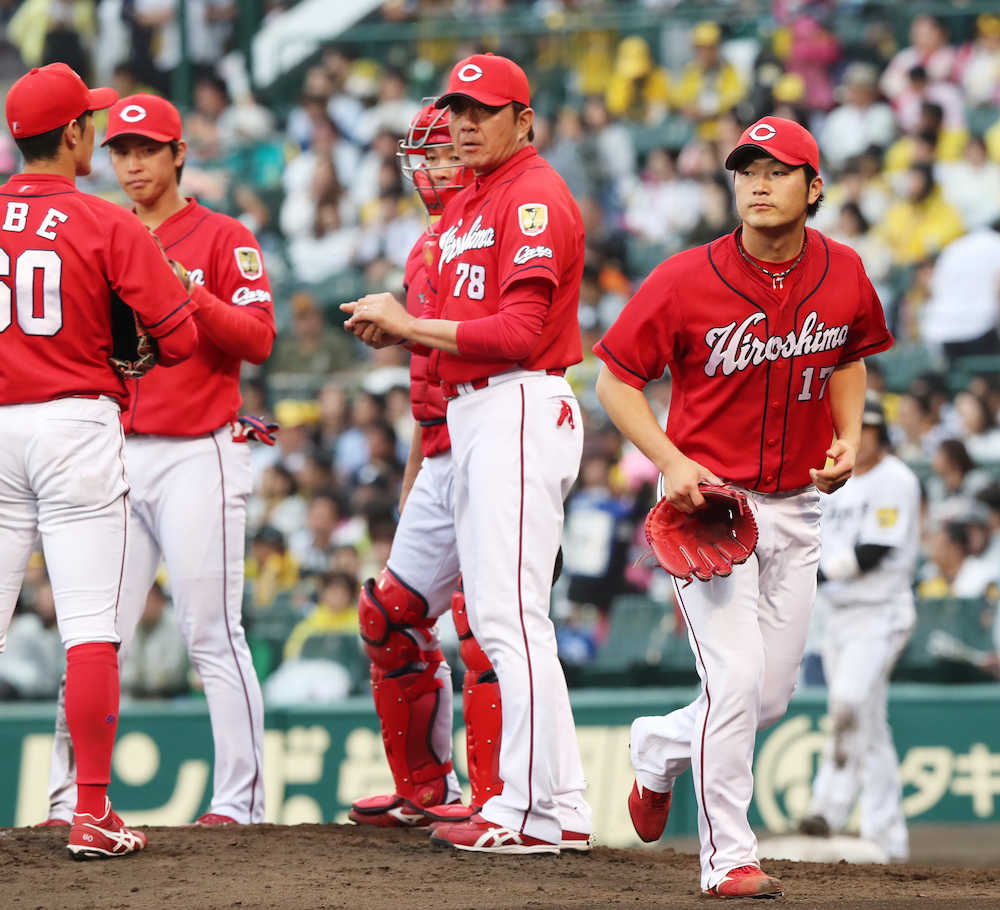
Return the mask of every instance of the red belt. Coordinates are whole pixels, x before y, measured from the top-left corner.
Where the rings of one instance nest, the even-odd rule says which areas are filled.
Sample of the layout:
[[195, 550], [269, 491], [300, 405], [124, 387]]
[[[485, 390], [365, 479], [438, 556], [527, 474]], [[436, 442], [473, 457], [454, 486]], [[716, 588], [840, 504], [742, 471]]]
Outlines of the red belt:
[[[452, 383], [442, 380], [439, 385], [446, 400], [450, 400], [458, 397], [458, 386], [468, 385], [473, 390], [480, 390], [488, 386], [490, 379], [494, 376], [503, 374], [492, 374], [489, 376], [468, 380], [458, 383]], [[565, 376], [565, 368], [545, 369], [547, 375]]]

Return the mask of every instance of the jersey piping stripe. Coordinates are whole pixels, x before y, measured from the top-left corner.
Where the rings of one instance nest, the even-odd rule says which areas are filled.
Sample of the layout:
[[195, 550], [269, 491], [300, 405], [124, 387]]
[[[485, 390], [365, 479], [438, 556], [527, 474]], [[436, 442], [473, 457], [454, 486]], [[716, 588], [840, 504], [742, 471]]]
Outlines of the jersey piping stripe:
[[[789, 359], [788, 380], [786, 391], [784, 416], [782, 428], [782, 435], [781, 452], [775, 482], [775, 488], [780, 489], [781, 476], [785, 462], [784, 455], [787, 438], [787, 429], [789, 409], [792, 391], [792, 384], [794, 371], [792, 367], [794, 357]], [[822, 234], [818, 234], [824, 248], [826, 258], [823, 271], [816, 286], [797, 303], [793, 324], [793, 330], [798, 324], [799, 313], [802, 307], [822, 286], [829, 271], [830, 259], [829, 248]]]
[[709, 866], [714, 870], [714, 858], [717, 852], [717, 847], [714, 841], [714, 832], [705, 796], [704, 775], [705, 741], [708, 722], [711, 706], [711, 700], [708, 683], [708, 671], [701, 653], [700, 646], [681, 594], [681, 588], [675, 578], [673, 584], [680, 607], [685, 619], [697, 652], [697, 656], [704, 673], [704, 683], [703, 687], [707, 703], [701, 736], [700, 749], [700, 784], [701, 806], [704, 813], [709, 833], [709, 841], [712, 847], [712, 852], [709, 857]]
[[624, 370], [640, 379], [645, 383], [647, 383], [651, 380], [633, 370], [619, 360], [607, 347], [603, 341], [600, 344], [601, 347], [616, 364]]
[[49, 193], [0, 193], [0, 196], [8, 196], [12, 198], [44, 198], [61, 195], [70, 195], [80, 192], [77, 190], [70, 190], [65, 190]]
[[844, 363], [862, 358], [866, 352], [875, 348], [879, 348], [892, 340], [892, 336], [888, 334], [880, 340], [872, 343], [847, 355], [845, 355], [841, 362]]
[[[156, 322], [146, 326], [147, 330], [151, 330], [164, 323], [186, 306], [191, 303], [192, 298], [189, 296], [185, 301], [168, 314]], [[165, 337], [168, 332], [161, 336], [156, 337]]]
[[197, 230], [201, 225], [212, 213], [207, 211], [188, 231], [175, 240], [164, 246], [164, 250], [167, 250], [184, 240]]
[[[724, 278], [716, 265], [712, 256], [712, 244], [707, 244], [706, 249], [709, 262], [713, 270], [721, 282], [732, 291], [747, 301], [764, 315], [764, 329], [766, 334], [770, 335], [768, 315], [764, 307], [736, 288]], [[759, 486], [763, 473], [764, 450], [765, 440], [765, 428], [767, 416], [766, 405], [761, 418], [758, 475], [751, 487], [755, 488]], [[771, 361], [767, 362], [765, 381], [765, 392], [764, 399], [765, 403], [770, 399]], [[720, 240], [722, 244], [733, 235], [727, 235]]]
[[[531, 270], [543, 269], [551, 274], [558, 284], [558, 274], [550, 267], [540, 263], [536, 264], [526, 265], [512, 272], [503, 282], [500, 286], [501, 291], [506, 290], [510, 284], [517, 280], [520, 273]], [[536, 277], [544, 278], [543, 274]]]
[[122, 470], [122, 478], [126, 486], [126, 492], [121, 496], [123, 510], [124, 526], [122, 553], [119, 582], [115, 602], [115, 628], [117, 633], [120, 597], [124, 578], [124, 572], [127, 549], [128, 515], [127, 495], [130, 490], [128, 483], [124, 454], [124, 447], [125, 443], [124, 434], [119, 420], [119, 460]]
[[518, 539], [518, 555], [517, 580], [519, 616], [527, 661], [529, 705], [529, 752], [527, 790], [528, 799], [519, 832], [523, 835], [533, 804], [532, 778], [533, 770], [534, 728], [534, 697], [531, 655], [525, 624], [522, 591], [522, 568], [525, 484], [524, 477], [525, 394], [523, 382], [520, 386], [521, 408], [520, 433], [520, 493]]
[[229, 593], [226, 510], [225, 475], [220, 447], [215, 434], [210, 435], [216, 450], [219, 469], [221, 497], [223, 583], [222, 596], [223, 619], [230, 648], [243, 691], [247, 714], [254, 761], [254, 775], [251, 786], [249, 815], [252, 823], [256, 802], [256, 792], [260, 779], [260, 769], [257, 758], [258, 750], [254, 728], [253, 712], [245, 678], [233, 641], [229, 615], [228, 602]]

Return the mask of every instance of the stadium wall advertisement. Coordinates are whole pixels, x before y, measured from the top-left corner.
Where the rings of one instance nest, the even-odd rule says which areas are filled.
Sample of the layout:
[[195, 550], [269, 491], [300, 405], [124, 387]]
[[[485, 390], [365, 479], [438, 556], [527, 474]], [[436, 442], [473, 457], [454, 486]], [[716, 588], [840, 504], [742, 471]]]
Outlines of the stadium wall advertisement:
[[[906, 814], [912, 822], [974, 823], [997, 819], [1000, 808], [1000, 686], [905, 686], [893, 687], [889, 710], [900, 758]], [[268, 822], [280, 824], [343, 822], [352, 799], [392, 789], [372, 706], [367, 698], [351, 698], [333, 707], [271, 710], [267, 716], [264, 777]], [[211, 792], [212, 741], [207, 710], [202, 702], [123, 704], [112, 772], [112, 789], [116, 807], [127, 823], [139, 825], [182, 825], [207, 810]], [[630, 846], [638, 843], [624, 808], [633, 776], [628, 753], [629, 724], [635, 716], [666, 712], [687, 703], [693, 693], [686, 689], [597, 690], [574, 693], [573, 701], [598, 843], [611, 846]], [[810, 786], [827, 727], [824, 691], [807, 689], [796, 696], [785, 719], [758, 737], [755, 770], [756, 787], [750, 820], [761, 829], [774, 833], [790, 830], [806, 811]], [[7, 783], [0, 794], [0, 826], [32, 825], [45, 818], [54, 707], [7, 704], [0, 709], [0, 775]], [[667, 835], [685, 836], [697, 833], [696, 807], [689, 773], [677, 783]], [[456, 769], [464, 779], [464, 730], [456, 729]]]

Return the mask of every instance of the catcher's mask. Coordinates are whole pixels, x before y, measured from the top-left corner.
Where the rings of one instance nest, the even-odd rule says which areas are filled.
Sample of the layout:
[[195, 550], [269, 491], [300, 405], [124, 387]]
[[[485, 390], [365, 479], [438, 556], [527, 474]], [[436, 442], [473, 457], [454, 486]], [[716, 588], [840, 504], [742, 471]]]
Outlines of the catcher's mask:
[[[449, 120], [449, 108], [437, 109], [433, 106], [436, 99], [432, 97], [423, 99], [423, 108], [412, 120], [406, 137], [400, 141], [397, 155], [404, 178], [414, 185], [429, 215], [437, 216], [442, 213], [446, 204], [463, 188], [470, 178], [470, 170], [461, 165], [449, 164], [430, 165], [426, 157], [426, 149], [449, 147], [453, 144], [448, 126]], [[448, 170], [456, 171], [448, 180], [439, 182], [435, 177]]]

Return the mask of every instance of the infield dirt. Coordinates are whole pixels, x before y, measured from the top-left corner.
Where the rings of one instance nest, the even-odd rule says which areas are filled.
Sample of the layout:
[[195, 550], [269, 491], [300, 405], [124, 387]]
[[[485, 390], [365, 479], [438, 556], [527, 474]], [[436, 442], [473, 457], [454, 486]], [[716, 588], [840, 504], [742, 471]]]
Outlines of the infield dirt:
[[[356, 910], [428, 908], [434, 910], [506, 910], [510, 908], [615, 908], [622, 907], [703, 908], [714, 904], [699, 893], [697, 857], [670, 849], [624, 850], [597, 847], [588, 855], [503, 857], [462, 854], [432, 847], [426, 830], [380, 830], [338, 825], [260, 826], [242, 828], [149, 828], [149, 850], [136, 856], [106, 861], [73, 862], [65, 849], [67, 829], [0, 829], [0, 891], [3, 910], [174, 910], [214, 910], [218, 908], [312, 910]], [[880, 908], [1000, 908], [1000, 868], [961, 869], [956, 867], [827, 865], [771, 861], [764, 868], [783, 879], [787, 894], [781, 903], [807, 908], [854, 910]]]

